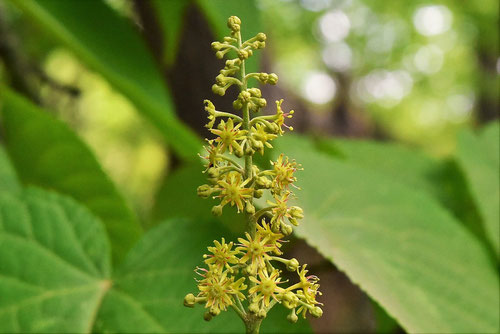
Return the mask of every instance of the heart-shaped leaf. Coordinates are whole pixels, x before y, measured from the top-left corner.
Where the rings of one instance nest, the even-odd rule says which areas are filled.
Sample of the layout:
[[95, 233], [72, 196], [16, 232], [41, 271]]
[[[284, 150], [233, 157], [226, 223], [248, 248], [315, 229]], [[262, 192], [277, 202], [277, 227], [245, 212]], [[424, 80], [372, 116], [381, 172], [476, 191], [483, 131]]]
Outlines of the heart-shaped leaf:
[[[14, 196], [7, 193], [0, 193], [0, 297], [0, 333], [55, 332], [65, 333], [70, 332], [87, 333], [91, 331], [114, 333], [220, 332], [232, 333], [245, 330], [241, 320], [231, 311], [225, 312], [208, 323], [203, 320], [204, 308], [187, 309], [182, 304], [184, 296], [196, 289], [193, 269], [201, 262], [204, 249], [214, 238], [233, 237], [213, 224], [183, 220], [170, 220], [150, 231], [130, 253], [115, 273], [111, 275], [110, 250], [102, 224], [86, 209], [68, 198], [38, 189], [29, 189], [20, 196]], [[297, 332], [302, 333], [310, 331], [307, 322], [303, 321], [295, 325], [287, 323], [285, 311], [272, 309], [264, 327], [266, 332]]]

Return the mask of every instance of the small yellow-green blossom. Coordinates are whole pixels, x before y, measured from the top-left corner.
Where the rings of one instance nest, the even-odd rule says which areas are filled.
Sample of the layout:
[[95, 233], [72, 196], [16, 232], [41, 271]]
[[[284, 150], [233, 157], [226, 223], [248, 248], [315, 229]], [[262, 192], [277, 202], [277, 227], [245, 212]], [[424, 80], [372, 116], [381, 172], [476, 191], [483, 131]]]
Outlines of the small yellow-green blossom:
[[[191, 307], [203, 303], [208, 310], [203, 317], [207, 321], [228, 308], [233, 308], [248, 328], [265, 317], [267, 313], [276, 303], [290, 310], [287, 319], [295, 323], [300, 315], [310, 314], [315, 317], [321, 316], [322, 312], [316, 297], [320, 295], [318, 277], [307, 274], [306, 264], [302, 265], [295, 258], [289, 259], [282, 257], [281, 247], [285, 238], [305, 215], [299, 206], [289, 204], [295, 196], [291, 189], [299, 189], [294, 185], [297, 180], [295, 173], [301, 169], [300, 165], [282, 154], [271, 165], [271, 170], [262, 170], [252, 163], [251, 157], [257, 153], [263, 154], [267, 148], [272, 148], [272, 141], [293, 128], [285, 123], [287, 119], [292, 118], [294, 111], [284, 112], [282, 108], [283, 100], [276, 101], [276, 112], [269, 114], [252, 117], [253, 112], [258, 112], [268, 105], [259, 88], [248, 88], [250, 80], [273, 85], [279, 81], [276, 73], [245, 73], [245, 62], [255, 51], [265, 47], [266, 34], [260, 33], [245, 41], [241, 39], [241, 20], [233, 15], [228, 20], [229, 35], [211, 45], [219, 59], [233, 55], [237, 58], [226, 59], [224, 67], [218, 74], [212, 87], [214, 93], [223, 96], [230, 87], [237, 86], [240, 91], [232, 105], [240, 114], [217, 110], [213, 102], [205, 99], [204, 108], [208, 115], [207, 127], [214, 138], [208, 139], [205, 146], [206, 154], [202, 156], [208, 182], [198, 187], [197, 192], [200, 197], [218, 200], [211, 210], [215, 216], [221, 216], [224, 205], [236, 206], [238, 213], [244, 214], [249, 227], [244, 238], [238, 238], [238, 243], [214, 240], [214, 245], [207, 247], [208, 253], [203, 256], [206, 268], [197, 267], [195, 271], [202, 278], [197, 281], [198, 294], [186, 294], [183, 305]], [[297, 274], [296, 283], [290, 284], [282, 278], [280, 267]], [[262, 197], [266, 192], [272, 200], [267, 201], [268, 207], [255, 208], [253, 199]], [[248, 303], [246, 308], [241, 301], [246, 299]]]
[[281, 282], [280, 271], [275, 268], [269, 275], [266, 269], [261, 269], [258, 273], [258, 277], [251, 276], [249, 280], [257, 284], [249, 290], [249, 294], [252, 295], [256, 294], [256, 296], [252, 299], [258, 303], [262, 302], [264, 307], [268, 307], [270, 303], [271, 298], [279, 302], [277, 296], [281, 293], [285, 291], [283, 288], [279, 287], [279, 284], [285, 282]]
[[274, 249], [275, 245], [270, 245], [268, 239], [259, 234], [256, 234], [255, 237], [251, 237], [249, 233], [245, 233], [246, 239], [242, 238], [237, 238], [240, 243], [236, 250], [240, 251], [243, 255], [240, 260], [240, 263], [244, 264], [248, 264], [248, 271], [252, 273], [256, 273], [260, 269], [265, 268], [266, 262], [267, 261], [271, 260], [270, 254]]
[[236, 205], [239, 212], [243, 210], [245, 202], [252, 197], [253, 189], [244, 187], [250, 182], [250, 179], [243, 181], [241, 173], [236, 172], [231, 172], [227, 174], [226, 173], [225, 177], [217, 182], [219, 186], [217, 189], [220, 191], [220, 195], [215, 196], [221, 198], [221, 205], [223, 206], [229, 203], [233, 206]]
[[239, 252], [235, 250], [232, 250], [233, 242], [227, 243], [226, 245], [224, 237], [220, 243], [216, 240], [214, 240], [214, 246], [207, 248], [213, 254], [204, 255], [205, 260], [204, 262], [209, 265], [213, 265], [222, 271], [224, 267], [231, 271], [230, 264], [235, 264], [239, 262], [238, 258], [236, 256]]
[[217, 128], [209, 130], [214, 134], [218, 136], [215, 140], [216, 143], [221, 144], [218, 146], [220, 153], [224, 153], [227, 148], [232, 154], [234, 149], [238, 155], [243, 155], [243, 149], [238, 142], [246, 138], [245, 136], [248, 130], [239, 130], [242, 124], [240, 123], [235, 126], [232, 117], [226, 122], [222, 119]]

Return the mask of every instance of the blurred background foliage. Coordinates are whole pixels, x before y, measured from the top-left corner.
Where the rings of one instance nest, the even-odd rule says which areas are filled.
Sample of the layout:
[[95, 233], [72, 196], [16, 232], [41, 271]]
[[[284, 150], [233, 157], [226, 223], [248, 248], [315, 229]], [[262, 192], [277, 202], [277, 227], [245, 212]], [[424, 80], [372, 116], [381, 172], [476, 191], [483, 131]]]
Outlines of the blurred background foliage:
[[[260, 30], [268, 32], [269, 47], [264, 51], [262, 68], [280, 75], [279, 92], [269, 88], [265, 93], [272, 97], [286, 96], [286, 106], [298, 110], [299, 131], [318, 134], [389, 139], [420, 147], [436, 157], [451, 154], [455, 148], [457, 131], [464, 126], [477, 125], [498, 117], [498, 28], [497, 2], [493, 0], [473, 1], [464, 4], [451, 1], [414, 1], [407, 3], [394, 1], [326, 0], [257, 0], [253, 14], [248, 14], [248, 2], [219, 8], [247, 7], [236, 10], [251, 18], [248, 23], [254, 26], [248, 34]], [[2, 2], [2, 20], [7, 24], [28, 67], [23, 75], [34, 76], [39, 85], [38, 98], [81, 134], [96, 152], [105, 168], [141, 214], [147, 216], [168, 160], [161, 137], [155, 129], [138, 117], [133, 105], [100, 76], [83, 65], [71, 51], [56, 43], [15, 7]], [[157, 1], [150, 5], [158, 8], [159, 22], [147, 22], [147, 6], [124, 0], [107, 0], [108, 4], [121, 15], [130, 18], [146, 34], [163, 36], [146, 36], [173, 87], [178, 75], [195, 76], [192, 61], [215, 68], [213, 59], [182, 60], [184, 43], [204, 50], [203, 56], [208, 58], [207, 45], [197, 46], [194, 34], [207, 35], [222, 33], [225, 26], [213, 32], [194, 30], [210, 28], [210, 17], [203, 19], [198, 11], [217, 11], [201, 1], [198, 9], [191, 1]], [[188, 107], [199, 107], [195, 110], [185, 110], [185, 100], [178, 104], [178, 114], [187, 114], [190, 123], [199, 127], [204, 121], [200, 100]], [[8, 72], [2, 63], [2, 81], [13, 80]], [[215, 19], [221, 22], [230, 14], [218, 11]], [[198, 82], [207, 83], [207, 75], [199, 72]], [[197, 87], [190, 87], [179, 94], [189, 95]], [[167, 27], [156, 26], [148, 31], [148, 26], [169, 22]]]
[[[421, 150], [427, 156], [447, 162], [442, 168], [441, 200], [463, 221], [478, 221], [478, 213], [465, 188], [463, 176], [448, 159], [456, 153], [457, 134], [465, 128], [477, 128], [499, 117], [498, 1], [492, 0], [459, 2], [453, 1], [297, 0], [244, 0], [239, 1], [207, 0], [106, 0], [106, 5], [139, 33], [150, 54], [143, 56], [152, 62], [168, 92], [164, 105], [201, 138], [206, 136], [202, 99], [213, 98], [210, 87], [222, 63], [213, 56], [209, 42], [224, 36], [226, 16], [235, 15], [241, 16], [246, 38], [262, 30], [268, 35], [268, 46], [260, 56], [253, 58], [252, 69], [278, 73], [280, 86], [262, 89], [269, 102], [285, 97], [285, 109], [296, 109], [293, 128], [314, 138], [340, 137], [372, 139], [395, 142]], [[200, 167], [181, 168], [184, 158], [173, 149], [172, 138], [165, 138], [165, 128], [155, 126], [155, 106], [144, 108], [132, 97], [123, 92], [130, 86], [118, 86], [98, 66], [115, 62], [127, 64], [128, 55], [112, 49], [114, 45], [96, 39], [97, 56], [92, 59], [70, 35], [75, 31], [54, 33], [55, 27], [37, 17], [37, 8], [20, 1], [0, 1], [0, 83], [8, 85], [51, 112], [77, 132], [91, 148], [106, 172], [132, 205], [144, 227], [162, 219], [189, 211], [191, 203], [197, 203], [193, 176]], [[318, 331], [367, 331], [394, 332], [403, 331], [383, 310], [314, 250], [298, 240], [291, 252], [324, 270], [321, 275], [327, 295], [333, 302], [326, 306], [327, 316], [313, 326]], [[337, 156], [345, 148], [362, 165], [377, 165], [369, 158], [372, 148], [351, 150], [348, 142], [328, 143], [324, 141], [322, 150]], [[75, 27], [85, 34], [92, 30], [93, 13], [86, 13]], [[130, 74], [148, 83], [149, 78], [138, 64]], [[214, 98], [215, 104], [229, 110], [231, 97]], [[209, 212], [209, 204], [193, 204], [196, 212]], [[194, 187], [172, 193], [171, 188], [189, 184], [190, 180]], [[182, 205], [172, 204], [172, 196], [182, 198]], [[479, 236], [477, 224], [472, 223], [468, 226]], [[427, 162], [415, 174], [425, 174]], [[386, 169], [395, 171], [401, 168], [397, 164]], [[180, 136], [190, 137], [190, 131], [181, 132]]]

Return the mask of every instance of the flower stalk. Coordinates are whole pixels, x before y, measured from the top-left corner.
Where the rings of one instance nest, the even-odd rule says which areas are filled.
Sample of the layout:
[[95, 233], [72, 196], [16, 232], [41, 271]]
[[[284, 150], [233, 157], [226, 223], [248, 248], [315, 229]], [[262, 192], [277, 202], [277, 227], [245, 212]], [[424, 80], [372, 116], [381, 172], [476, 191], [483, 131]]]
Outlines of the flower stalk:
[[[301, 207], [289, 205], [288, 201], [296, 196], [292, 193], [296, 179], [295, 174], [302, 166], [282, 154], [276, 161], [272, 161], [270, 170], [262, 170], [253, 163], [253, 154], [263, 154], [266, 148], [272, 148], [271, 141], [284, 134], [285, 129], [294, 130], [285, 123], [287, 118], [292, 118], [294, 111], [284, 112], [282, 108], [283, 100], [276, 101], [276, 111], [274, 115], [251, 117], [251, 113], [256, 113], [268, 105], [259, 88], [248, 88], [248, 80], [256, 80], [263, 84], [276, 84], [279, 78], [273, 73], [245, 73], [245, 62], [255, 51], [265, 47], [266, 34], [260, 33], [246, 41], [241, 39], [241, 20], [233, 15], [227, 21], [231, 33], [221, 41], [212, 43], [212, 47], [220, 59], [236, 54], [236, 58], [228, 59], [212, 87], [214, 93], [223, 96], [230, 87], [239, 86], [239, 94], [233, 105], [234, 109], [241, 112], [241, 117], [233, 113], [217, 110], [211, 101], [205, 99], [205, 110], [209, 113], [207, 127], [216, 138], [207, 140], [205, 164], [208, 183], [198, 187], [198, 195], [204, 198], [212, 197], [220, 202], [211, 209], [215, 216], [221, 216], [225, 205], [235, 206], [238, 212], [245, 215], [247, 232], [237, 243], [214, 240], [214, 246], [209, 246], [207, 254], [203, 255], [205, 267], [196, 267], [198, 293], [185, 295], [184, 305], [190, 308], [202, 303], [207, 310], [203, 318], [208, 321], [230, 307], [243, 320], [247, 333], [258, 333], [261, 323], [271, 309], [278, 303], [291, 311], [286, 318], [292, 323], [297, 321], [300, 314], [305, 318], [308, 313], [318, 318], [323, 314], [316, 297], [320, 295], [318, 279], [315, 275], [307, 275], [306, 264], [300, 265], [296, 259], [283, 259], [281, 248], [284, 238], [292, 233], [293, 226], [297, 226], [304, 215]], [[260, 198], [267, 191], [273, 198], [267, 201], [268, 206], [257, 210], [254, 205], [254, 198]], [[283, 269], [297, 273], [297, 282], [290, 284], [282, 276]]]

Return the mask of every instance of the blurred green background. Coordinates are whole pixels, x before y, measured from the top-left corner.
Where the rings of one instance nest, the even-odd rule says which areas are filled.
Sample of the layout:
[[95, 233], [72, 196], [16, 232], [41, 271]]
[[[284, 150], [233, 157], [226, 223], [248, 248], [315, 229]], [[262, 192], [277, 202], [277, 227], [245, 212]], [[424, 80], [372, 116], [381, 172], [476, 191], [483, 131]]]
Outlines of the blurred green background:
[[[270, 106], [273, 100], [285, 98], [285, 109], [296, 109], [292, 124], [296, 131], [314, 138], [358, 138], [397, 143], [422, 151], [425, 155], [445, 161], [457, 153], [457, 134], [465, 129], [477, 129], [499, 117], [498, 0], [467, 1], [283, 0], [184, 1], [178, 0], [108, 0], [104, 3], [136, 32], [149, 52], [147, 56], [170, 95], [171, 112], [201, 138], [207, 136], [202, 99], [211, 98], [222, 109], [230, 110], [232, 95], [216, 99], [209, 89], [222, 63], [213, 56], [209, 43], [224, 36], [226, 16], [235, 15], [242, 17], [244, 38], [263, 30], [268, 36], [267, 48], [254, 60], [253, 68], [278, 73], [279, 86], [261, 87]], [[112, 48], [128, 41], [117, 36], [107, 45], [106, 38], [116, 33], [93, 12], [81, 13], [81, 22], [68, 30], [49, 21], [43, 22], [36, 5], [20, 1], [0, 1], [0, 83], [10, 87], [47, 110], [75, 130], [96, 155], [100, 164], [132, 206], [143, 226], [151, 226], [164, 217], [171, 205], [161, 201], [171, 195], [165, 189], [172, 181], [178, 187], [187, 186], [184, 182], [168, 180], [170, 175], [178, 175], [184, 159], [165, 138], [163, 128], [154, 126], [148, 117], [143, 117], [139, 101], [141, 97], [124, 93], [128, 88], [127, 75], [148, 82], [149, 78], [138, 61], [136, 68], [120, 58], [135, 57]], [[326, 297], [325, 318], [313, 321], [313, 329], [319, 332], [405, 332], [384, 311], [342, 273], [301, 240], [296, 240], [289, 255], [304, 259], [319, 270]], [[444, 202], [459, 208], [454, 213], [465, 221], [477, 220], [477, 213], [464, 189], [462, 177], [457, 176], [461, 183]], [[104, 32], [102, 40], [86, 35], [95, 23]], [[447, 179], [455, 178], [456, 169], [445, 171]], [[120, 66], [128, 66], [131, 73], [120, 74]], [[76, 40], [70, 36], [75, 31], [85, 37]], [[115, 66], [109, 73], [101, 64]], [[187, 191], [195, 192], [197, 181]]]

